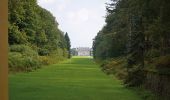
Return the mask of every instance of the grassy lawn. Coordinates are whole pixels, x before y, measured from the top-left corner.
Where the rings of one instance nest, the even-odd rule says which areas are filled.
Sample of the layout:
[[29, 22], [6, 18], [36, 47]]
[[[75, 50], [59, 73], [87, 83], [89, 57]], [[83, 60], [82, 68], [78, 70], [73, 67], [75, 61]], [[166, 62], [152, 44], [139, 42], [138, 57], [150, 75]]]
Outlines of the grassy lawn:
[[68, 60], [59, 64], [58, 64], [47, 66], [33, 72], [27, 73], [10, 74], [9, 77], [9, 81], [10, 100], [141, 100], [139, 96], [133, 91], [127, 89], [122, 86], [120, 81], [119, 81], [113, 77], [108, 76], [103, 73], [100, 69], [98, 65], [93, 62], [92, 58], [86, 57], [74, 57], [70, 60]]

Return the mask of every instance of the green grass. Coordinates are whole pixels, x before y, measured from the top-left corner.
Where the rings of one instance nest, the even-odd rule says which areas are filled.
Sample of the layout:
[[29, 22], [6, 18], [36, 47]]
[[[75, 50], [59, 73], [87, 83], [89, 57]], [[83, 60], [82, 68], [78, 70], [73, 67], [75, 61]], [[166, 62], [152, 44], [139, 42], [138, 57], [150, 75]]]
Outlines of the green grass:
[[100, 69], [98, 65], [94, 63], [92, 58], [84, 57], [74, 57], [70, 60], [68, 60], [63, 62], [59, 64], [52, 65], [43, 67], [44, 68], [34, 71], [35, 72], [26, 73], [10, 74], [9, 76], [9, 80], [10, 100], [141, 100], [140, 98], [135, 92], [124, 87], [122, 86], [120, 81], [113, 77], [105, 75]]

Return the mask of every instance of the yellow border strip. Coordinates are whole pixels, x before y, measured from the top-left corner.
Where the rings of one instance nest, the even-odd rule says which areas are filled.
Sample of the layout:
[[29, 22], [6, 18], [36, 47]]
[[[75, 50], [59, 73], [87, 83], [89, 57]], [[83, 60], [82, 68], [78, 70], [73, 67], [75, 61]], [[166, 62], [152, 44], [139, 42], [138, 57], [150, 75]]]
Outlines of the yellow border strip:
[[8, 0], [0, 0], [0, 100], [8, 100]]

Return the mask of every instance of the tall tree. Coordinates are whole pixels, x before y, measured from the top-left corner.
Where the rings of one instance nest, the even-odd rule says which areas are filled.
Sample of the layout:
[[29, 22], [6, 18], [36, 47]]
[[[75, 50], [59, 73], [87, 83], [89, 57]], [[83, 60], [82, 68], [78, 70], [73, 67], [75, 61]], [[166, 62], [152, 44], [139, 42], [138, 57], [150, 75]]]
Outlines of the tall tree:
[[67, 32], [66, 31], [65, 38], [66, 42], [66, 46], [68, 53], [68, 58], [71, 58], [71, 46], [70, 39]]
[[[122, 56], [126, 56], [128, 66], [126, 66], [128, 75], [126, 80], [125, 83], [130, 86], [138, 86], [142, 84], [144, 78], [144, 74], [143, 71], [146, 66], [145, 65], [146, 62], [152, 61], [155, 59], [161, 58], [161, 56], [165, 56], [170, 54], [170, 28], [168, 27], [170, 24], [169, 16], [170, 18], [170, 13], [168, 9], [170, 8], [170, 4], [169, 0], [110, 0], [110, 3], [107, 3], [106, 9], [107, 11], [106, 18], [105, 20], [106, 24], [98, 33], [93, 42], [93, 55], [95, 59], [105, 60], [111, 58]], [[166, 63], [164, 62], [162, 61], [162, 63]]]

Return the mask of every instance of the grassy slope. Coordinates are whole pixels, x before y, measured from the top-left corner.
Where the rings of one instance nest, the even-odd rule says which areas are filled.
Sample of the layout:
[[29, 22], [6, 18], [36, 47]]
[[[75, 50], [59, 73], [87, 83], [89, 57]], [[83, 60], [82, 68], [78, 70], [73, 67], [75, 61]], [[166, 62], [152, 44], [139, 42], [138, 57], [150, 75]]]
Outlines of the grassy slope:
[[84, 58], [74, 57], [72, 59], [62, 63], [45, 67], [34, 72], [26, 73], [21, 73], [14, 75], [10, 75], [9, 77], [10, 85], [9, 83], [10, 91], [10, 100], [141, 100], [134, 92], [123, 87], [120, 82], [116, 79], [112, 77], [110, 77], [101, 72], [99, 67], [89, 58]]

